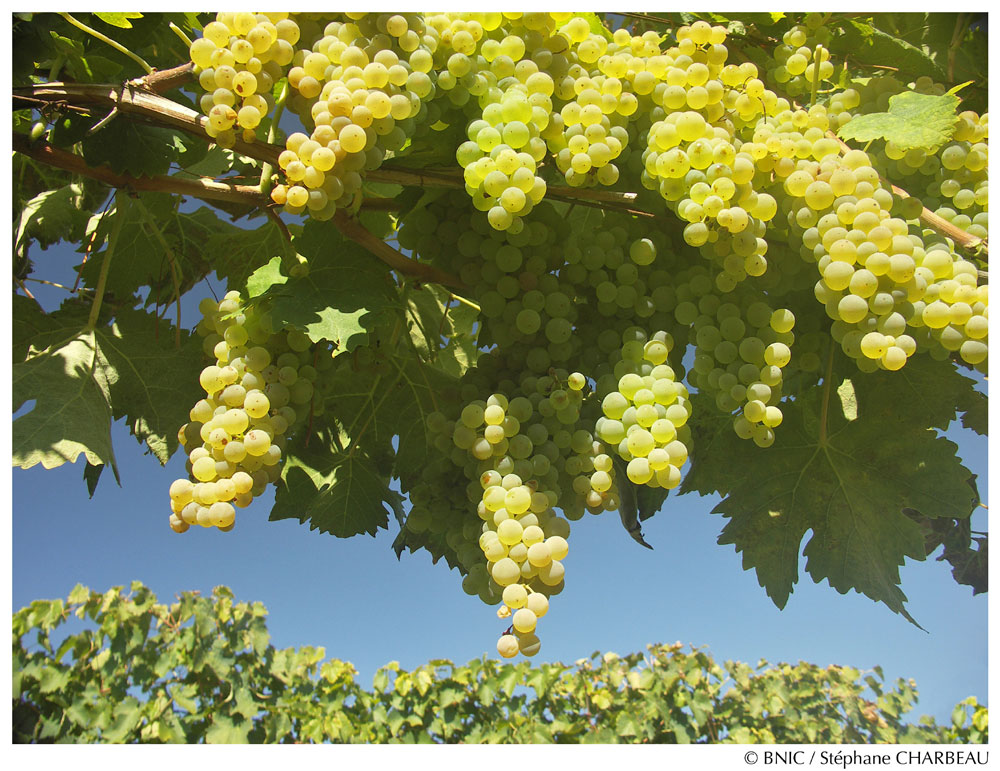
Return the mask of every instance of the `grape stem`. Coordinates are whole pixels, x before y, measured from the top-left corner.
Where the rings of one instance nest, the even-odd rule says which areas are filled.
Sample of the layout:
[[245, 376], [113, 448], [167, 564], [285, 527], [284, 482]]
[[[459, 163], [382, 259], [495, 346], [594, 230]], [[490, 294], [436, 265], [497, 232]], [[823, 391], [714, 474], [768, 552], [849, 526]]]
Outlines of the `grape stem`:
[[[277, 133], [277, 129], [290, 91], [289, 85], [286, 78], [283, 88], [276, 101], [274, 111], [267, 134], [267, 144], [274, 145]], [[259, 186], [262, 194], [269, 195], [273, 186], [273, 176], [274, 165], [269, 161], [264, 161], [261, 168]]]
[[459, 279], [425, 263], [420, 263], [406, 256], [372, 233], [359, 222], [344, 212], [339, 211], [332, 217], [339, 230], [348, 238], [354, 241], [385, 263], [398, 272], [421, 280], [463, 290], [469, 289]]
[[170, 22], [168, 26], [170, 30], [176, 34], [185, 45], [187, 48], [191, 48], [192, 42], [187, 36], [174, 22]]
[[115, 197], [115, 204], [116, 210], [110, 233], [95, 292], [95, 296], [84, 332], [93, 332], [97, 323], [109, 272], [111, 263], [125, 217], [128, 205], [128, 196], [121, 196], [116, 190]]
[[819, 427], [819, 433], [818, 444], [825, 447], [827, 438], [827, 423], [830, 395], [832, 388], [833, 360], [834, 360], [834, 347], [831, 343], [829, 346], [829, 353], [826, 374], [824, 378], [824, 384], [823, 397]]
[[[52, 286], [66, 291], [72, 293], [76, 291], [75, 289], [66, 286], [60, 283], [38, 278], [32, 276], [28, 276], [23, 280]], [[16, 276], [15, 280], [21, 281]]]
[[63, 12], [59, 12], [59, 15], [72, 25], [98, 39], [130, 58], [141, 66], [147, 74], [151, 74], [154, 70], [147, 62], [137, 55], [111, 38], [79, 21], [68, 13]]
[[175, 346], [179, 350], [181, 346], [181, 304], [180, 300], [181, 294], [179, 269], [174, 253], [147, 208], [140, 199], [136, 197], [135, 202], [145, 222], [163, 249], [168, 261], [174, 290], [174, 297], [176, 308]]
[[474, 309], [478, 312], [481, 312], [481, 308], [479, 305], [468, 299], [452, 292], [449, 292], [450, 299], [457, 301], [470, 307]]
[[813, 70], [814, 68], [811, 90], [811, 96], [810, 107], [815, 106], [817, 102], [817, 96], [819, 87], [821, 56], [824, 49], [821, 44], [817, 44], [813, 56]]
[[971, 20], [969, 14], [965, 13], [959, 13], [956, 22], [951, 41], [948, 50], [947, 62], [948, 61], [947, 75], [949, 82], [955, 82], [954, 72], [957, 52], [960, 47]]
[[[28, 289], [20, 277], [14, 276], [14, 280], [22, 291], [26, 296], [37, 304], [41, 309], [41, 305], [35, 296]], [[52, 283], [50, 282], [39, 282], [42, 283]]]

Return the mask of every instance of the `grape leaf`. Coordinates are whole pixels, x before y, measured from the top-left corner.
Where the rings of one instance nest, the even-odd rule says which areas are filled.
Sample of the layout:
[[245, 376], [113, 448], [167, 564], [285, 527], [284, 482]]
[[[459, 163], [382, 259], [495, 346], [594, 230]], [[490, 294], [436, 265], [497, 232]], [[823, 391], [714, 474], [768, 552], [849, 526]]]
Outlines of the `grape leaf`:
[[918, 356], [908, 360], [906, 366], [899, 370], [893, 385], [901, 402], [911, 405], [919, 414], [923, 415], [926, 425], [944, 430], [961, 414], [966, 427], [985, 435], [987, 427], [986, 414], [988, 403], [986, 394], [976, 388], [976, 381], [962, 374], [954, 365], [933, 361], [930, 357]]
[[636, 496], [638, 509], [639, 521], [643, 522], [658, 513], [669, 494], [669, 490], [662, 488], [654, 488], [647, 485], [640, 485], [636, 492]]
[[[778, 607], [784, 607], [798, 577], [799, 549], [806, 532], [812, 533], [804, 549], [807, 571], [817, 583], [825, 579], [842, 594], [851, 588], [885, 604], [911, 621], [899, 583], [898, 567], [907, 558], [922, 560], [927, 556], [919, 527], [902, 513], [902, 508], [915, 508], [930, 517], [968, 518], [977, 498], [970, 474], [955, 455], [956, 446], [929, 428], [918, 404], [900, 410], [898, 373], [881, 372], [870, 375], [851, 374], [857, 399], [857, 419], [849, 422], [835, 406], [834, 388], [844, 380], [834, 376], [832, 388], [815, 388], [795, 403], [782, 405], [785, 416], [774, 445], [764, 450], [735, 436], [729, 419], [711, 419], [694, 423], [696, 452], [683, 491], [718, 492], [727, 497], [713, 509], [730, 520], [719, 537], [719, 544], [734, 544], [743, 555], [744, 569], [755, 568], [760, 583]], [[711, 401], [699, 397], [694, 409], [712, 410]], [[707, 466], [723, 458], [722, 471], [711, 472]]]
[[398, 378], [392, 386], [391, 409], [386, 409], [388, 430], [398, 437], [394, 468], [396, 475], [405, 476], [416, 474], [424, 467], [427, 461], [428, 432], [426, 427], [428, 414], [440, 409], [445, 399], [457, 397], [458, 393], [448, 393], [456, 388], [457, 380], [423, 364], [416, 356], [403, 357], [395, 356], [389, 359], [398, 370]]
[[254, 271], [248, 278], [246, 284], [248, 298], [255, 298], [266, 292], [269, 288], [287, 283], [288, 278], [281, 274], [281, 257], [274, 257], [266, 264]]
[[95, 133], [84, 138], [81, 144], [84, 158], [89, 166], [96, 167], [106, 163], [113, 171], [137, 177], [162, 175], [166, 174], [172, 163], [178, 160], [179, 152], [185, 147], [176, 132], [170, 129], [147, 126], [125, 119], [120, 119], [116, 116]]
[[[169, 244], [173, 239], [167, 237], [175, 220], [174, 203], [171, 196], [163, 194], [143, 194], [141, 198], [142, 206], [134, 204], [122, 208], [124, 219], [117, 240], [112, 264], [107, 276], [105, 290], [118, 298], [127, 298], [143, 286], [158, 286], [171, 283], [170, 271], [167, 256], [159, 240], [152, 233], [143, 212], [142, 205], [147, 208], [153, 220]], [[97, 286], [102, 268], [104, 250], [92, 254], [80, 271], [85, 286], [93, 288]], [[100, 220], [96, 244], [105, 243], [116, 217], [120, 216], [116, 205]], [[175, 259], [184, 252], [172, 249]]]
[[103, 464], [95, 465], [87, 462], [84, 468], [83, 475], [85, 483], [87, 487], [89, 497], [92, 499], [97, 487], [101, 475], [105, 467]]
[[858, 64], [882, 66], [889, 62], [901, 71], [915, 75], [928, 75], [939, 81], [947, 80], [947, 73], [934, 59], [923, 50], [901, 39], [880, 30], [863, 20], [855, 18], [846, 20], [840, 27], [841, 33], [830, 41], [831, 53], [850, 56], [851, 60]]
[[113, 419], [125, 418], [133, 435], [148, 446], [153, 455], [164, 465], [178, 445], [177, 429], [187, 422], [190, 408], [203, 395], [198, 384], [198, 374], [201, 368], [201, 339], [182, 330], [180, 348], [174, 346], [174, 328], [151, 315], [137, 310], [121, 310], [111, 328], [100, 328], [97, 332], [103, 363], [102, 373], [107, 380]]
[[113, 325], [90, 332], [81, 331], [84, 309], [73, 307], [66, 311], [48, 315], [23, 359], [14, 363], [14, 412], [31, 399], [36, 400], [32, 409], [13, 422], [14, 465], [29, 468], [39, 463], [49, 469], [77, 459], [82, 452], [91, 465], [108, 464], [119, 477], [111, 443], [110, 424], [113, 419], [127, 418], [131, 432], [164, 464], [177, 446], [176, 429], [187, 420], [187, 413], [197, 396], [197, 377], [200, 343], [184, 332], [180, 352], [167, 342], [173, 340], [172, 326], [138, 310], [121, 310]]
[[179, 160], [185, 170], [193, 174], [209, 177], [220, 177], [232, 170], [235, 160], [235, 152], [216, 145], [206, 147], [203, 155], [195, 161], [193, 156], [185, 156]]
[[387, 529], [389, 509], [401, 511], [402, 497], [388, 487], [386, 473], [362, 450], [353, 447], [348, 450], [339, 450], [329, 430], [321, 430], [310, 436], [309, 446], [290, 448], [282, 473], [283, 483], [278, 485], [269, 519], [273, 521], [292, 518], [304, 523], [308, 520], [311, 529], [345, 538], [364, 533], [374, 535], [379, 528]]
[[427, 364], [453, 377], [460, 377], [477, 360], [478, 348], [474, 330], [479, 311], [461, 302], [451, 300], [451, 293], [442, 287], [432, 284], [425, 284], [419, 291], [406, 286], [403, 296], [410, 336], [416, 350]]
[[25, 361], [14, 364], [12, 373], [13, 409], [16, 413], [28, 400], [36, 400], [32, 409], [12, 422], [12, 447], [13, 465], [28, 469], [39, 463], [45, 468], [53, 468], [68, 462], [75, 462], [82, 452], [90, 464], [109, 464], [117, 475], [117, 463], [113, 452], [110, 433], [111, 413], [106, 379], [99, 376], [100, 359], [95, 332], [80, 332], [29, 356]]
[[977, 548], [968, 547], [963, 550], [946, 551], [939, 559], [945, 559], [953, 566], [952, 575], [959, 584], [968, 585], [972, 587], [974, 595], [988, 591], [988, 535], [971, 539], [976, 542]]
[[881, 138], [892, 142], [903, 150], [914, 148], [930, 149], [938, 147], [950, 139], [958, 122], [956, 110], [961, 100], [954, 94], [948, 93], [940, 95], [923, 94], [912, 91], [905, 91], [890, 97], [888, 112], [873, 113], [857, 116], [839, 129], [838, 134], [842, 139], [853, 139], [862, 143]]
[[73, 183], [56, 189], [42, 192], [23, 206], [19, 222], [15, 225], [14, 240], [14, 252], [26, 253], [30, 240], [36, 240], [41, 246], [45, 247], [62, 239], [77, 240], [81, 237], [89, 215], [84, 209], [84, 186], [80, 183]]
[[131, 19], [138, 19], [143, 17], [142, 13], [129, 12], [94, 12], [94, 15], [106, 23], [113, 26], [124, 29], [132, 29]]
[[209, 744], [248, 744], [248, 735], [253, 725], [252, 721], [242, 720], [237, 721], [230, 717], [216, 713], [212, 718], [212, 723], [205, 733], [205, 741]]
[[592, 12], [583, 12], [575, 14], [585, 19], [588, 23], [591, 33], [602, 37], [610, 42], [614, 37], [599, 15]]
[[315, 342], [325, 339], [338, 344], [343, 350], [351, 351], [368, 340], [368, 329], [391, 318], [398, 308], [398, 302], [389, 280], [387, 268], [368, 253], [353, 243], [345, 241], [335, 229], [323, 223], [308, 223], [294, 243], [295, 248], [309, 261], [308, 273], [268, 287], [262, 292], [266, 280], [278, 281], [280, 274], [258, 274], [254, 285], [260, 301], [268, 301], [273, 322], [278, 326], [292, 325], [301, 328]]
[[[15, 293], [12, 297], [12, 335], [13, 363], [24, 362], [33, 348], [35, 352], [46, 345], [38, 346], [44, 335], [64, 328], [60, 317], [65, 311], [50, 314], [43, 311], [36, 302]], [[76, 330], [82, 325], [85, 316], [77, 316]]]
[[197, 249], [205, 262], [206, 270], [214, 270], [219, 277], [226, 280], [229, 288], [242, 288], [253, 272], [276, 256], [290, 255], [292, 251], [279, 226], [270, 219], [254, 229], [234, 226], [220, 219], [212, 210], [203, 207], [182, 220], [191, 249]]
[[[151, 289], [146, 298], [146, 305], [172, 304], [175, 298], [174, 271], [182, 294], [190, 289], [214, 269], [221, 278], [234, 271], [244, 278], [257, 266], [252, 262], [261, 251], [249, 250], [240, 260], [227, 249], [220, 249], [216, 241], [222, 233], [228, 235], [231, 243], [245, 239], [248, 232], [256, 234], [258, 239], [254, 246], [257, 250], [267, 249], [269, 243], [280, 244], [280, 236], [270, 242], [269, 233], [276, 228], [271, 222], [256, 231], [248, 231], [223, 222], [210, 208], [202, 207], [188, 213], [176, 210], [176, 200], [167, 195], [144, 193], [139, 199], [148, 211], [149, 218], [143, 216], [142, 208], [136, 205], [129, 206], [119, 237], [112, 266], [107, 279], [106, 290], [119, 298], [127, 298], [146, 285]], [[86, 286], [97, 286], [102, 261], [98, 252], [80, 269]], [[101, 235], [108, 231], [113, 217], [105, 216], [100, 226]], [[169, 255], [164, 247], [164, 241], [170, 249]], [[163, 237], [162, 243], [155, 230]]]

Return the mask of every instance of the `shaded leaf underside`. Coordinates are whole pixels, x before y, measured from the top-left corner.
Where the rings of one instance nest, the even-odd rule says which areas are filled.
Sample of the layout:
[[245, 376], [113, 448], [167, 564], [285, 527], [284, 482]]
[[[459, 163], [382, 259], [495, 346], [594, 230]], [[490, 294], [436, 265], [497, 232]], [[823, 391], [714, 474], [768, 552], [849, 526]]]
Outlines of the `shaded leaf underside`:
[[[906, 598], [899, 588], [899, 567], [906, 557], [921, 560], [926, 556], [921, 528], [901, 511], [908, 506], [930, 517], [968, 518], [977, 499], [971, 475], [956, 456], [956, 445], [927, 428], [927, 415], [921, 413], [922, 404], [900, 399], [899, 379], [886, 383], [900, 373], [877, 373], [866, 376], [854, 372], [852, 378], [858, 419], [846, 419], [835, 391], [847, 381], [842, 377], [833, 377], [829, 391], [820, 385], [802, 397], [797, 406], [787, 409], [774, 446], [763, 450], [735, 437], [728, 419], [702, 423], [696, 442], [699, 458], [685, 482], [684, 491], [719, 492], [726, 497], [714, 510], [729, 519], [719, 538], [719, 544], [733, 544], [743, 556], [743, 568], [756, 570], [758, 580], [778, 607], [784, 607], [798, 577], [799, 552], [803, 538], [811, 533], [803, 551], [806, 570], [817, 583], [825, 579], [842, 594], [853, 588], [912, 620], [904, 607]], [[709, 469], [721, 458], [740, 459], [717, 473]], [[696, 408], [711, 408], [696, 395]], [[917, 380], [923, 371], [915, 366], [912, 377]], [[933, 417], [944, 418], [944, 411], [938, 410]]]

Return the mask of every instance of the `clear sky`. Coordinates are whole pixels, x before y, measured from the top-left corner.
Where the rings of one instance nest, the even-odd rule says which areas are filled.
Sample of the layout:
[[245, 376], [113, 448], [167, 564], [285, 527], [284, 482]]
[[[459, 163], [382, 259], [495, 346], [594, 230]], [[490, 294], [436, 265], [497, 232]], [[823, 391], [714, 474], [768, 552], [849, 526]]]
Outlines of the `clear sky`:
[[[120, 421], [112, 428], [123, 487], [107, 473], [90, 500], [82, 478], [84, 461], [54, 469], [12, 470], [13, 545], [12, 603], [15, 610], [34, 599], [64, 597], [78, 581], [97, 591], [141, 579], [165, 602], [184, 589], [208, 592], [218, 584], [230, 585], [239, 600], [262, 601], [270, 611], [269, 626], [275, 646], [324, 645], [329, 656], [352, 661], [367, 687], [377, 667], [396, 659], [408, 670], [436, 657], [462, 663], [485, 654], [495, 656], [495, 642], [506, 623], [496, 619], [495, 609], [462, 592], [460, 575], [422, 553], [397, 559], [390, 546], [398, 528], [390, 516], [390, 530], [346, 540], [310, 531], [294, 521], [267, 522], [271, 492], [238, 514], [236, 529], [227, 534], [198, 527], [178, 536], [167, 527], [169, 483], [184, 474], [183, 453], [176, 454], [165, 468], [141, 449]], [[956, 702], [970, 695], [987, 700], [987, 598], [953, 582], [947, 562], [908, 562], [901, 570], [909, 610], [926, 632], [858, 593], [842, 594], [803, 575], [784, 612], [775, 608], [733, 547], [715, 544], [725, 519], [710, 512], [719, 499], [688, 495], [671, 499], [643, 528], [654, 552], [640, 547], [624, 531], [616, 515], [588, 516], [572, 524], [566, 586], [538, 627], [543, 647], [535, 660], [572, 662], [597, 650], [629, 653], [652, 643], [678, 641], [707, 647], [715, 659], [849, 665], [867, 670], [881, 664], [889, 682], [902, 677], [916, 680], [921, 699], [910, 719], [927, 713], [946, 723]], [[948, 431], [967, 467], [978, 476], [981, 498], [988, 503], [986, 440], [960, 428]], [[56, 247], [38, 257], [48, 276], [63, 275], [77, 256]], [[183, 319], [196, 320], [195, 306], [208, 290], [200, 288], [185, 299]], [[55, 289], [38, 293], [46, 307], [54, 307], [61, 298]], [[986, 509], [977, 509], [972, 529], [987, 530]]]

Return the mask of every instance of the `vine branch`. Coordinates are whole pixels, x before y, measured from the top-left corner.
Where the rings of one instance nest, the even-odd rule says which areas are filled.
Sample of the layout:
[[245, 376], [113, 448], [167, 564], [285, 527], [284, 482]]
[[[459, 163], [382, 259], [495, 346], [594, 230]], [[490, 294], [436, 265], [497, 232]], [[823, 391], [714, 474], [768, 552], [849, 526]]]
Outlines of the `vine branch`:
[[241, 203], [258, 208], [264, 206], [268, 201], [256, 186], [239, 185], [216, 181], [210, 178], [188, 179], [172, 176], [135, 177], [127, 174], [118, 173], [105, 166], [90, 167], [82, 157], [43, 142], [32, 143], [25, 135], [14, 132], [11, 147], [16, 151], [52, 166], [103, 182], [114, 187], [125, 187], [137, 191], [153, 191], [187, 195], [206, 200], [217, 200]]
[[[193, 77], [193, 66], [190, 62], [177, 68], [153, 73], [124, 85], [48, 83], [13, 89], [14, 107], [31, 107], [37, 109], [39, 103], [50, 103], [62, 109], [79, 109], [83, 106], [115, 107], [148, 123], [170, 127], [203, 138], [206, 117], [157, 93], [175, 86]], [[638, 216], [655, 217], [659, 214], [636, 207], [637, 193], [557, 186], [549, 186], [547, 198], [607, 209], [615, 209]], [[414, 186], [431, 186], [463, 188], [465, 184], [459, 169], [409, 169], [389, 165], [370, 171], [366, 175], [371, 181], [392, 182]], [[919, 218], [926, 226], [951, 239], [962, 248], [977, 252], [984, 260], [988, 259], [987, 242], [961, 229], [924, 207]], [[266, 142], [247, 142], [237, 139], [233, 151], [275, 166], [282, 147]], [[896, 196], [909, 197], [905, 190], [889, 183]], [[852, 148], [832, 132], [827, 133], [846, 149]]]
[[372, 233], [359, 222], [343, 211], [339, 211], [333, 216], [333, 221], [344, 235], [364, 248], [396, 271], [425, 282], [437, 283], [445, 286], [465, 290], [469, 289], [458, 278], [425, 263], [419, 263], [406, 256]]

